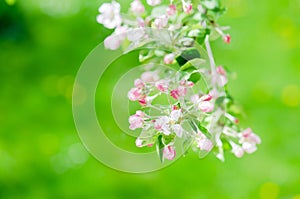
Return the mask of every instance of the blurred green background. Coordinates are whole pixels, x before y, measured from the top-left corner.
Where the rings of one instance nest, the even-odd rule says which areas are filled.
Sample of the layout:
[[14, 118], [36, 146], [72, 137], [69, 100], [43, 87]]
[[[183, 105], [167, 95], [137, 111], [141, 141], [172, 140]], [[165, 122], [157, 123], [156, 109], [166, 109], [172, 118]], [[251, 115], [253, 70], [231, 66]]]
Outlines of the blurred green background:
[[[63, 0], [1, 0], [0, 5], [0, 198], [6, 199], [15, 198], [139, 198], [176, 198], [195, 199], [203, 198], [246, 199], [258, 198], [267, 199], [300, 199], [300, 36], [300, 0], [251, 1], [247, 0], [225, 0], [229, 10], [220, 23], [231, 26], [232, 44], [226, 45], [218, 39], [213, 45], [217, 63], [229, 66], [232, 71], [237, 71], [238, 77], [230, 83], [231, 93], [244, 108], [247, 122], [262, 138], [263, 142], [256, 153], [238, 159], [227, 153], [225, 163], [221, 163], [212, 154], [200, 160], [192, 152], [169, 167], [154, 173], [135, 175], [123, 173], [107, 168], [88, 154], [81, 144], [74, 125], [72, 115], [71, 98], [74, 79], [81, 63], [91, 50], [111, 32], [95, 22], [98, 6], [105, 1]], [[125, 6], [124, 11], [128, 8], [129, 0], [120, 2]], [[131, 55], [127, 61], [134, 59]]]

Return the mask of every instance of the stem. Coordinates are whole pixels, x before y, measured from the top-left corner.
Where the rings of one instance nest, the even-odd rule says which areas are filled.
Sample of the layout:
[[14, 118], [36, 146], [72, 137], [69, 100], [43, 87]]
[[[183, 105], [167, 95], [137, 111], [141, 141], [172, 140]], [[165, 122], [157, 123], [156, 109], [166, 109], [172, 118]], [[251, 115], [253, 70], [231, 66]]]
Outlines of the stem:
[[216, 66], [213, 55], [210, 44], [209, 39], [209, 35], [207, 35], [205, 39], [205, 44], [209, 59], [211, 68], [212, 76], [213, 77], [215, 77], [216, 73]]

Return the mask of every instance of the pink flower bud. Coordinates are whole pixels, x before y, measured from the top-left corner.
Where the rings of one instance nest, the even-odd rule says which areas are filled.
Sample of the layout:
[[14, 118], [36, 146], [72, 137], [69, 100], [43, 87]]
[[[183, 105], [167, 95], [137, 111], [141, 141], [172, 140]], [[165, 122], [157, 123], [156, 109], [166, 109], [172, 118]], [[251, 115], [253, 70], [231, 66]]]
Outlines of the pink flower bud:
[[169, 7], [167, 9], [167, 13], [170, 17], [171, 16], [176, 14], [176, 6], [173, 4], [169, 5]]
[[231, 42], [231, 36], [228, 34], [226, 34], [223, 38], [224, 42], [228, 44]]
[[217, 72], [217, 73], [225, 76], [226, 74], [226, 73], [225, 69], [221, 66], [219, 66], [219, 68], [218, 66], [216, 70]]
[[203, 95], [200, 99], [202, 101], [210, 101], [212, 99], [212, 95], [208, 94], [207, 95]]
[[187, 3], [183, 5], [183, 9], [185, 13], [190, 14], [193, 8], [192, 4]]
[[165, 55], [164, 59], [164, 63], [167, 64], [172, 64], [175, 59], [175, 55], [173, 53]]
[[176, 152], [174, 146], [169, 145], [167, 146], [163, 149], [163, 157], [169, 160], [173, 160], [175, 158], [176, 154]]
[[170, 93], [170, 94], [174, 99], [178, 100], [180, 96], [178, 91], [176, 88], [174, 91], [173, 89]]
[[142, 106], [146, 106], [147, 104], [146, 98], [143, 98], [139, 100], [140, 105]]

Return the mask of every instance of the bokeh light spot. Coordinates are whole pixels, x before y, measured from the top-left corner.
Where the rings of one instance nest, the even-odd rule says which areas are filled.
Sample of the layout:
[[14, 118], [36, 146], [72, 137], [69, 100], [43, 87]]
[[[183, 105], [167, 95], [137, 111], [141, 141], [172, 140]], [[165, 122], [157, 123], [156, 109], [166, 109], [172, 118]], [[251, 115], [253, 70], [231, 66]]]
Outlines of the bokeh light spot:
[[15, 4], [16, 2], [16, 0], [5, 0], [6, 3], [11, 6]]
[[263, 199], [276, 199], [278, 196], [280, 191], [280, 187], [278, 185], [271, 182], [269, 182], [264, 184], [263, 184], [260, 189], [260, 198]]
[[300, 90], [298, 86], [296, 85], [288, 85], [282, 90], [281, 99], [282, 97], [282, 102], [286, 105], [290, 107], [297, 107], [300, 103]]
[[299, 194], [295, 196], [294, 195], [293, 199], [300, 199], [300, 194]]

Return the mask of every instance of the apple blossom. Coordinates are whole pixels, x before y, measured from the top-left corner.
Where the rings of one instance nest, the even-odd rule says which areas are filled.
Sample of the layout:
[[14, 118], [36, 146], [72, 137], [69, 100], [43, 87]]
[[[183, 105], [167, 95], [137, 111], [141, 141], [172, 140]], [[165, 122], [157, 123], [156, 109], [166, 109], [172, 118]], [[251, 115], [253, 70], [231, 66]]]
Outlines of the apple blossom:
[[[245, 153], [249, 154], [255, 152], [262, 139], [249, 128], [245, 129], [241, 128], [238, 121], [237, 114], [226, 109], [235, 103], [231, 96], [227, 95], [229, 90], [224, 88], [228, 81], [227, 73], [223, 66], [216, 66], [210, 42], [218, 38], [213, 34], [218, 33], [225, 43], [231, 43], [231, 36], [226, 32], [227, 28], [219, 25], [218, 19], [221, 14], [220, 10], [224, 9], [217, 0], [201, 1], [197, 2], [188, 0], [174, 1], [163, 2], [159, 0], [146, 0], [147, 4], [152, 6], [148, 12], [145, 7], [142, 0], [132, 0], [127, 14], [120, 14], [121, 9], [119, 3], [114, 0], [110, 3], [105, 3], [100, 6], [97, 21], [109, 29], [114, 29], [113, 33], [104, 40], [105, 48], [111, 50], [123, 49], [128, 52], [142, 48], [139, 55], [139, 60], [144, 66], [144, 72], [134, 80], [134, 85], [127, 94], [128, 99], [142, 108], [128, 118], [129, 126], [131, 130], [141, 129], [142, 133], [136, 140], [136, 147], [156, 145], [158, 154], [161, 159], [174, 160], [176, 153], [174, 145], [177, 139], [191, 146], [200, 153], [213, 151], [217, 158], [224, 162], [224, 152], [229, 149], [238, 158], [242, 157]], [[142, 134], [147, 132], [147, 138]]]
[[103, 24], [106, 28], [113, 29], [121, 25], [122, 21], [122, 19], [120, 15], [120, 4], [117, 2], [113, 0], [111, 3], [105, 3], [100, 6], [99, 9], [100, 14], [97, 17], [97, 19], [98, 23]]

